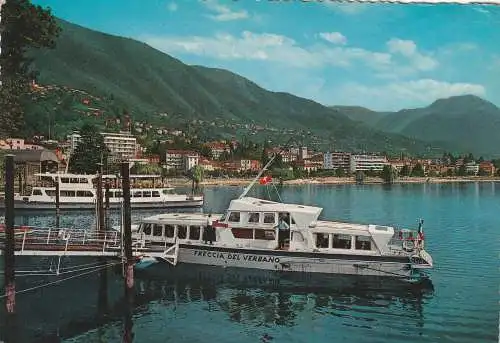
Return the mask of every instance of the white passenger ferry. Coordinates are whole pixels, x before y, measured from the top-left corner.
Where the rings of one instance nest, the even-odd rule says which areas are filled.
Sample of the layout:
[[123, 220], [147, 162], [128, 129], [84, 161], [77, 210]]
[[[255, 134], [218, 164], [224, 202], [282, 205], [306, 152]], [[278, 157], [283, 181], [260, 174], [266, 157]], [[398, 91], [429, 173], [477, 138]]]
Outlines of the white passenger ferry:
[[[174, 265], [179, 263], [274, 270], [288, 272], [302, 272], [380, 276], [388, 276], [411, 280], [427, 278], [425, 270], [433, 267], [433, 259], [424, 249], [423, 222], [420, 221], [418, 230], [397, 230], [393, 227], [369, 224], [360, 224], [319, 220], [322, 208], [318, 207], [276, 202], [246, 196], [248, 188], [239, 198], [232, 200], [226, 212], [209, 218], [207, 214], [175, 213], [157, 215], [142, 219], [140, 225], [135, 228], [133, 235], [138, 245], [150, 248], [144, 251], [144, 263], [152, 263], [162, 259]], [[214, 243], [206, 242], [203, 234], [209, 223], [216, 230]], [[146, 252], [154, 251], [162, 253]]]
[[[88, 175], [61, 173], [42, 173], [34, 175], [39, 178], [37, 186], [32, 187], [30, 195], [15, 195], [15, 209], [44, 210], [55, 210], [56, 192], [55, 182], [59, 184], [59, 202], [61, 210], [82, 210], [95, 209], [97, 196], [95, 187], [96, 175]], [[157, 175], [131, 175], [131, 205], [132, 209], [176, 208], [203, 207], [204, 199], [203, 195], [176, 194], [173, 187], [162, 187], [161, 182], [155, 182], [161, 177]], [[119, 179], [113, 175], [103, 175], [103, 182], [107, 181], [112, 184], [109, 191], [109, 203], [111, 208], [120, 208], [122, 201], [122, 192]], [[105, 194], [103, 189], [103, 199]]]

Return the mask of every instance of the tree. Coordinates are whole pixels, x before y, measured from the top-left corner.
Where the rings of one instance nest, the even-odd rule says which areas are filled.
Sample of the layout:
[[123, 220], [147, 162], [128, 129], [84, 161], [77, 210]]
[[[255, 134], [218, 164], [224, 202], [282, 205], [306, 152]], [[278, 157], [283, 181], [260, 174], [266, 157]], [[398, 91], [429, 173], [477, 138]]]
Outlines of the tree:
[[94, 125], [86, 124], [80, 130], [81, 139], [74, 152], [70, 157], [69, 164], [69, 170], [74, 173], [85, 174], [94, 174], [98, 172], [98, 163], [104, 163], [103, 168], [106, 169], [109, 152], [104, 143], [104, 139], [97, 129]]
[[159, 165], [155, 164], [148, 163], [146, 164], [140, 164], [134, 167], [135, 171], [135, 174], [148, 175], [161, 175], [162, 173], [162, 169]]
[[394, 181], [396, 177], [396, 170], [390, 165], [384, 165], [383, 169], [381, 173], [381, 177], [384, 181], [384, 183], [392, 184]]
[[343, 168], [337, 168], [335, 171], [335, 176], [340, 177], [341, 177], [345, 176], [345, 172]]
[[457, 171], [457, 176], [466, 176], [467, 174], [466, 168], [464, 164], [460, 165], [460, 166]]
[[193, 167], [188, 171], [186, 176], [192, 181], [192, 190], [193, 192], [199, 188], [199, 184], [203, 181], [204, 175], [204, 170], [200, 165], [196, 165]]
[[418, 163], [416, 163], [416, 164], [412, 170], [411, 172], [411, 176], [414, 177], [424, 177], [425, 175], [425, 173], [422, 164]]
[[0, 119], [2, 123], [0, 131], [0, 136], [7, 136], [20, 135], [24, 130], [25, 123], [24, 118], [24, 105], [29, 99], [26, 95], [30, 90], [30, 82], [36, 78], [36, 73], [31, 67], [33, 60], [28, 54], [34, 49], [55, 47], [55, 38], [60, 34], [60, 29], [57, 24], [49, 9], [44, 9], [40, 6], [31, 4], [30, 0], [7, 0], [1, 9], [1, 20], [0, 24], [1, 46], [0, 64], [1, 68], [0, 109]]
[[362, 171], [358, 171], [360, 170], [356, 171], [355, 176], [356, 183], [361, 184], [365, 183], [364, 182], [365, 177], [365, 173]]
[[401, 169], [401, 171], [399, 173], [400, 176], [405, 176], [405, 177], [410, 175], [411, 169], [410, 171], [410, 166], [405, 164]]

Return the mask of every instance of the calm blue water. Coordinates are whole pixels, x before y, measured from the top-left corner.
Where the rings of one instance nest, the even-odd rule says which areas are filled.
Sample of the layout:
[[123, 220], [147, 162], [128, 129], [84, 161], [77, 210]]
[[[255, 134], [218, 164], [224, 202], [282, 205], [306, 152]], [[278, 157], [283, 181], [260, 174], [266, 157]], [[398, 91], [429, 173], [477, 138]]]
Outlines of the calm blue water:
[[[139, 274], [136, 283], [137, 293], [133, 316], [134, 342], [412, 342], [498, 342], [499, 298], [498, 232], [500, 225], [500, 183], [470, 183], [466, 184], [449, 184], [397, 185], [390, 187], [378, 185], [291, 186], [283, 188], [281, 196], [285, 200], [324, 207], [323, 218], [410, 227], [415, 227], [419, 217], [425, 219], [426, 248], [432, 255], [436, 266], [431, 274], [434, 290], [418, 290], [406, 285], [339, 277], [327, 280], [283, 280], [267, 275], [215, 270], [157, 268], [147, 273]], [[18, 295], [18, 314], [24, 318], [20, 324], [26, 331], [37, 332], [38, 338], [59, 335], [65, 342], [121, 342], [123, 326], [122, 311], [117, 304], [123, 292], [119, 273], [110, 272], [108, 288], [110, 297], [104, 318], [98, 316], [97, 290], [99, 282], [96, 276], [85, 277], [40, 291]], [[242, 187], [216, 187], [205, 189], [207, 203], [205, 211], [220, 212], [241, 192]], [[91, 215], [73, 214], [64, 216], [61, 224], [86, 228], [93, 219]], [[16, 218], [19, 223], [49, 225], [53, 222], [52, 214]], [[135, 219], [155, 212], [133, 214]], [[268, 195], [261, 187], [259, 196]]]

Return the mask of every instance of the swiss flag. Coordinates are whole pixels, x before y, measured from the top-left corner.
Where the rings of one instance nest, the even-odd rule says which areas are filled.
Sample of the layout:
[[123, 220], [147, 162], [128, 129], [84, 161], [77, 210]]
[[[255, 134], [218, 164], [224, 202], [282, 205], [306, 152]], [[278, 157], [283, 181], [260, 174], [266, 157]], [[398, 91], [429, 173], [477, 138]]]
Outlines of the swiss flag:
[[272, 181], [272, 177], [268, 175], [269, 176], [267, 176], [260, 178], [259, 184], [264, 185], [270, 183]]

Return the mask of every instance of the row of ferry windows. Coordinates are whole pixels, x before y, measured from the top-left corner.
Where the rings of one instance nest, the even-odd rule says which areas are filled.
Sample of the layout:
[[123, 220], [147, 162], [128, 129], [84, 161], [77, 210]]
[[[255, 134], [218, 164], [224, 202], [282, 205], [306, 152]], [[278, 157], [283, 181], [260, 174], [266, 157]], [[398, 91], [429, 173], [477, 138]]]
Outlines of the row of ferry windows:
[[[72, 191], [60, 190], [60, 197], [94, 197], [93, 193], [89, 191]], [[131, 193], [131, 196], [136, 198], [141, 197], [145, 198], [156, 197], [160, 197], [160, 192], [155, 190], [151, 191], [135, 191]], [[110, 197], [122, 197], [122, 191], [117, 191], [115, 192], [109, 192]], [[46, 190], [46, 194], [49, 196], [55, 196], [56, 194], [55, 190]], [[33, 190], [33, 195], [42, 195], [42, 191], [38, 189]]]
[[[274, 224], [275, 222], [275, 213], [265, 213], [253, 212], [249, 212], [247, 218], [247, 223], [260, 223], [260, 218], [262, 213], [263, 218], [262, 222], [265, 224]], [[241, 216], [240, 212], [231, 212], [228, 218], [228, 222], [230, 222], [239, 223], [241, 220]], [[284, 217], [289, 218], [288, 214], [284, 215]], [[292, 224], [296, 224], [295, 223], [292, 217]]]
[[[340, 249], [352, 249], [352, 235], [333, 234], [331, 248]], [[367, 236], [355, 236], [355, 250], [371, 250], [371, 238]], [[316, 243], [315, 241], [316, 248], [330, 248], [329, 243], [329, 233], [316, 233]]]
[[[150, 236], [159, 237], [174, 238], [175, 232], [175, 226], [171, 225], [151, 224], [147, 223], [142, 225], [142, 231], [145, 235]], [[187, 239], [189, 236], [189, 240], [199, 240], [201, 232], [202, 227], [194, 225], [189, 226], [183, 225], [177, 225], [177, 237], [180, 239]]]

